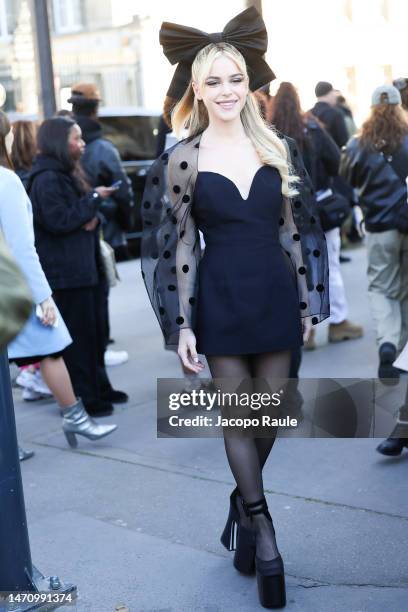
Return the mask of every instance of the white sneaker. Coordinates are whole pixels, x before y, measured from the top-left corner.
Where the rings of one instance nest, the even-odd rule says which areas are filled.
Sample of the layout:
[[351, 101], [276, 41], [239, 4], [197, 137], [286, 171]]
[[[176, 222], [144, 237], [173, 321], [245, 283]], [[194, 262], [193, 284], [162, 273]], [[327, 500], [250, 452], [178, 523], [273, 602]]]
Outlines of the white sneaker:
[[46, 384], [43, 378], [40, 370], [37, 370], [34, 375], [34, 380], [31, 389], [36, 392], [41, 394], [41, 395], [49, 397], [53, 395], [51, 391]]
[[39, 400], [50, 396], [46, 396], [29, 388], [24, 388], [23, 390], [22, 397], [24, 401], [29, 401], [27, 402]]
[[128, 361], [129, 357], [127, 351], [116, 351], [109, 349], [105, 351], [104, 358], [105, 366], [109, 367], [110, 366], [115, 366], [120, 365]]
[[22, 370], [21, 369], [16, 379], [16, 383], [20, 386], [24, 388], [31, 388], [34, 384], [35, 376], [34, 372], [32, 372], [26, 369]]

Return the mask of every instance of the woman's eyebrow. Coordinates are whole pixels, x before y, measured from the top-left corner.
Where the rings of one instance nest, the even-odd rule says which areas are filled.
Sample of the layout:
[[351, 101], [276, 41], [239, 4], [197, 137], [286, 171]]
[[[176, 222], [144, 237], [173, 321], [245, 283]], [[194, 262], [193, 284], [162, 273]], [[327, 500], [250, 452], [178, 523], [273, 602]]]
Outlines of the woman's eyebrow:
[[[230, 74], [228, 78], [232, 78], [238, 76], [243, 76], [243, 74], [241, 73], [235, 73], [231, 75]], [[222, 77], [214, 76], [209, 75], [207, 78], [208, 79], [218, 79], [218, 80]]]

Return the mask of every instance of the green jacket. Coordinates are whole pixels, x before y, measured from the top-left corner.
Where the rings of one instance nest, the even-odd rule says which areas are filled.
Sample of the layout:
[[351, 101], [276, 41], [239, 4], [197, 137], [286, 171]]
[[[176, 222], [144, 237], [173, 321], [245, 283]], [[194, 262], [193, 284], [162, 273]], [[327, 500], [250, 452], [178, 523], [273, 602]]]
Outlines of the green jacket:
[[14, 261], [0, 232], [0, 350], [6, 346], [19, 332], [30, 315], [33, 306], [29, 289], [18, 266]]

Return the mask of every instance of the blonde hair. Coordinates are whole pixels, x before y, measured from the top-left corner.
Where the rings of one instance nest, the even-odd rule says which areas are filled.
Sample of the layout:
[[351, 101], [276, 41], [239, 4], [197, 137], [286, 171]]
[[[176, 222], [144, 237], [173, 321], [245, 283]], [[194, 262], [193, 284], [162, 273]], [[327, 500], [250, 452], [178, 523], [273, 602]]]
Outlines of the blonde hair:
[[[245, 61], [241, 53], [234, 47], [227, 43], [211, 43], [202, 49], [197, 55], [192, 66], [192, 78], [183, 96], [172, 111], [171, 120], [174, 131], [179, 136], [184, 128], [188, 128], [188, 136], [193, 137], [205, 130], [209, 123], [208, 113], [203, 102], [195, 97], [191, 81], [195, 82], [202, 87], [215, 59], [223, 55], [235, 62], [247, 81], [249, 80]], [[292, 185], [300, 180], [294, 173], [289, 163], [285, 145], [274, 129], [266, 124], [261, 114], [259, 106], [254, 94], [249, 92], [244, 106], [241, 112], [241, 119], [245, 132], [250, 139], [263, 164], [273, 166], [279, 171], [282, 181], [282, 194], [291, 197], [298, 193]]]

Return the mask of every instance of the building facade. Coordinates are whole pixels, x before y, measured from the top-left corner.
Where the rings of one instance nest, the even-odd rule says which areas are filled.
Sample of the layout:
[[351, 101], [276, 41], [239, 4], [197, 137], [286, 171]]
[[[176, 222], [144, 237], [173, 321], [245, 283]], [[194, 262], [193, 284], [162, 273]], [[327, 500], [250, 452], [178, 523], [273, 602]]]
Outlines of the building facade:
[[[173, 69], [164, 58], [158, 40], [158, 31], [163, 20], [187, 24], [210, 32], [219, 31], [230, 18], [245, 8], [246, 0], [229, 0], [223, 3], [213, 0], [198, 4], [188, 0], [97, 0], [48, 0], [57, 100], [58, 107], [65, 107], [70, 87], [75, 81], [88, 80], [98, 84], [106, 107], [135, 106], [160, 110]], [[344, 93], [360, 121], [367, 115], [370, 95], [375, 86], [399, 76], [408, 76], [403, 46], [408, 13], [408, 4], [399, 0], [329, 0], [263, 0], [262, 8], [269, 35], [268, 60], [278, 78], [272, 85], [272, 93], [281, 81], [291, 81], [297, 86], [305, 109], [314, 105], [314, 85], [319, 80], [329, 80]], [[28, 113], [37, 112], [36, 83], [29, 4], [31, 0], [0, 0], [0, 82], [7, 91], [5, 110], [16, 109]]]

